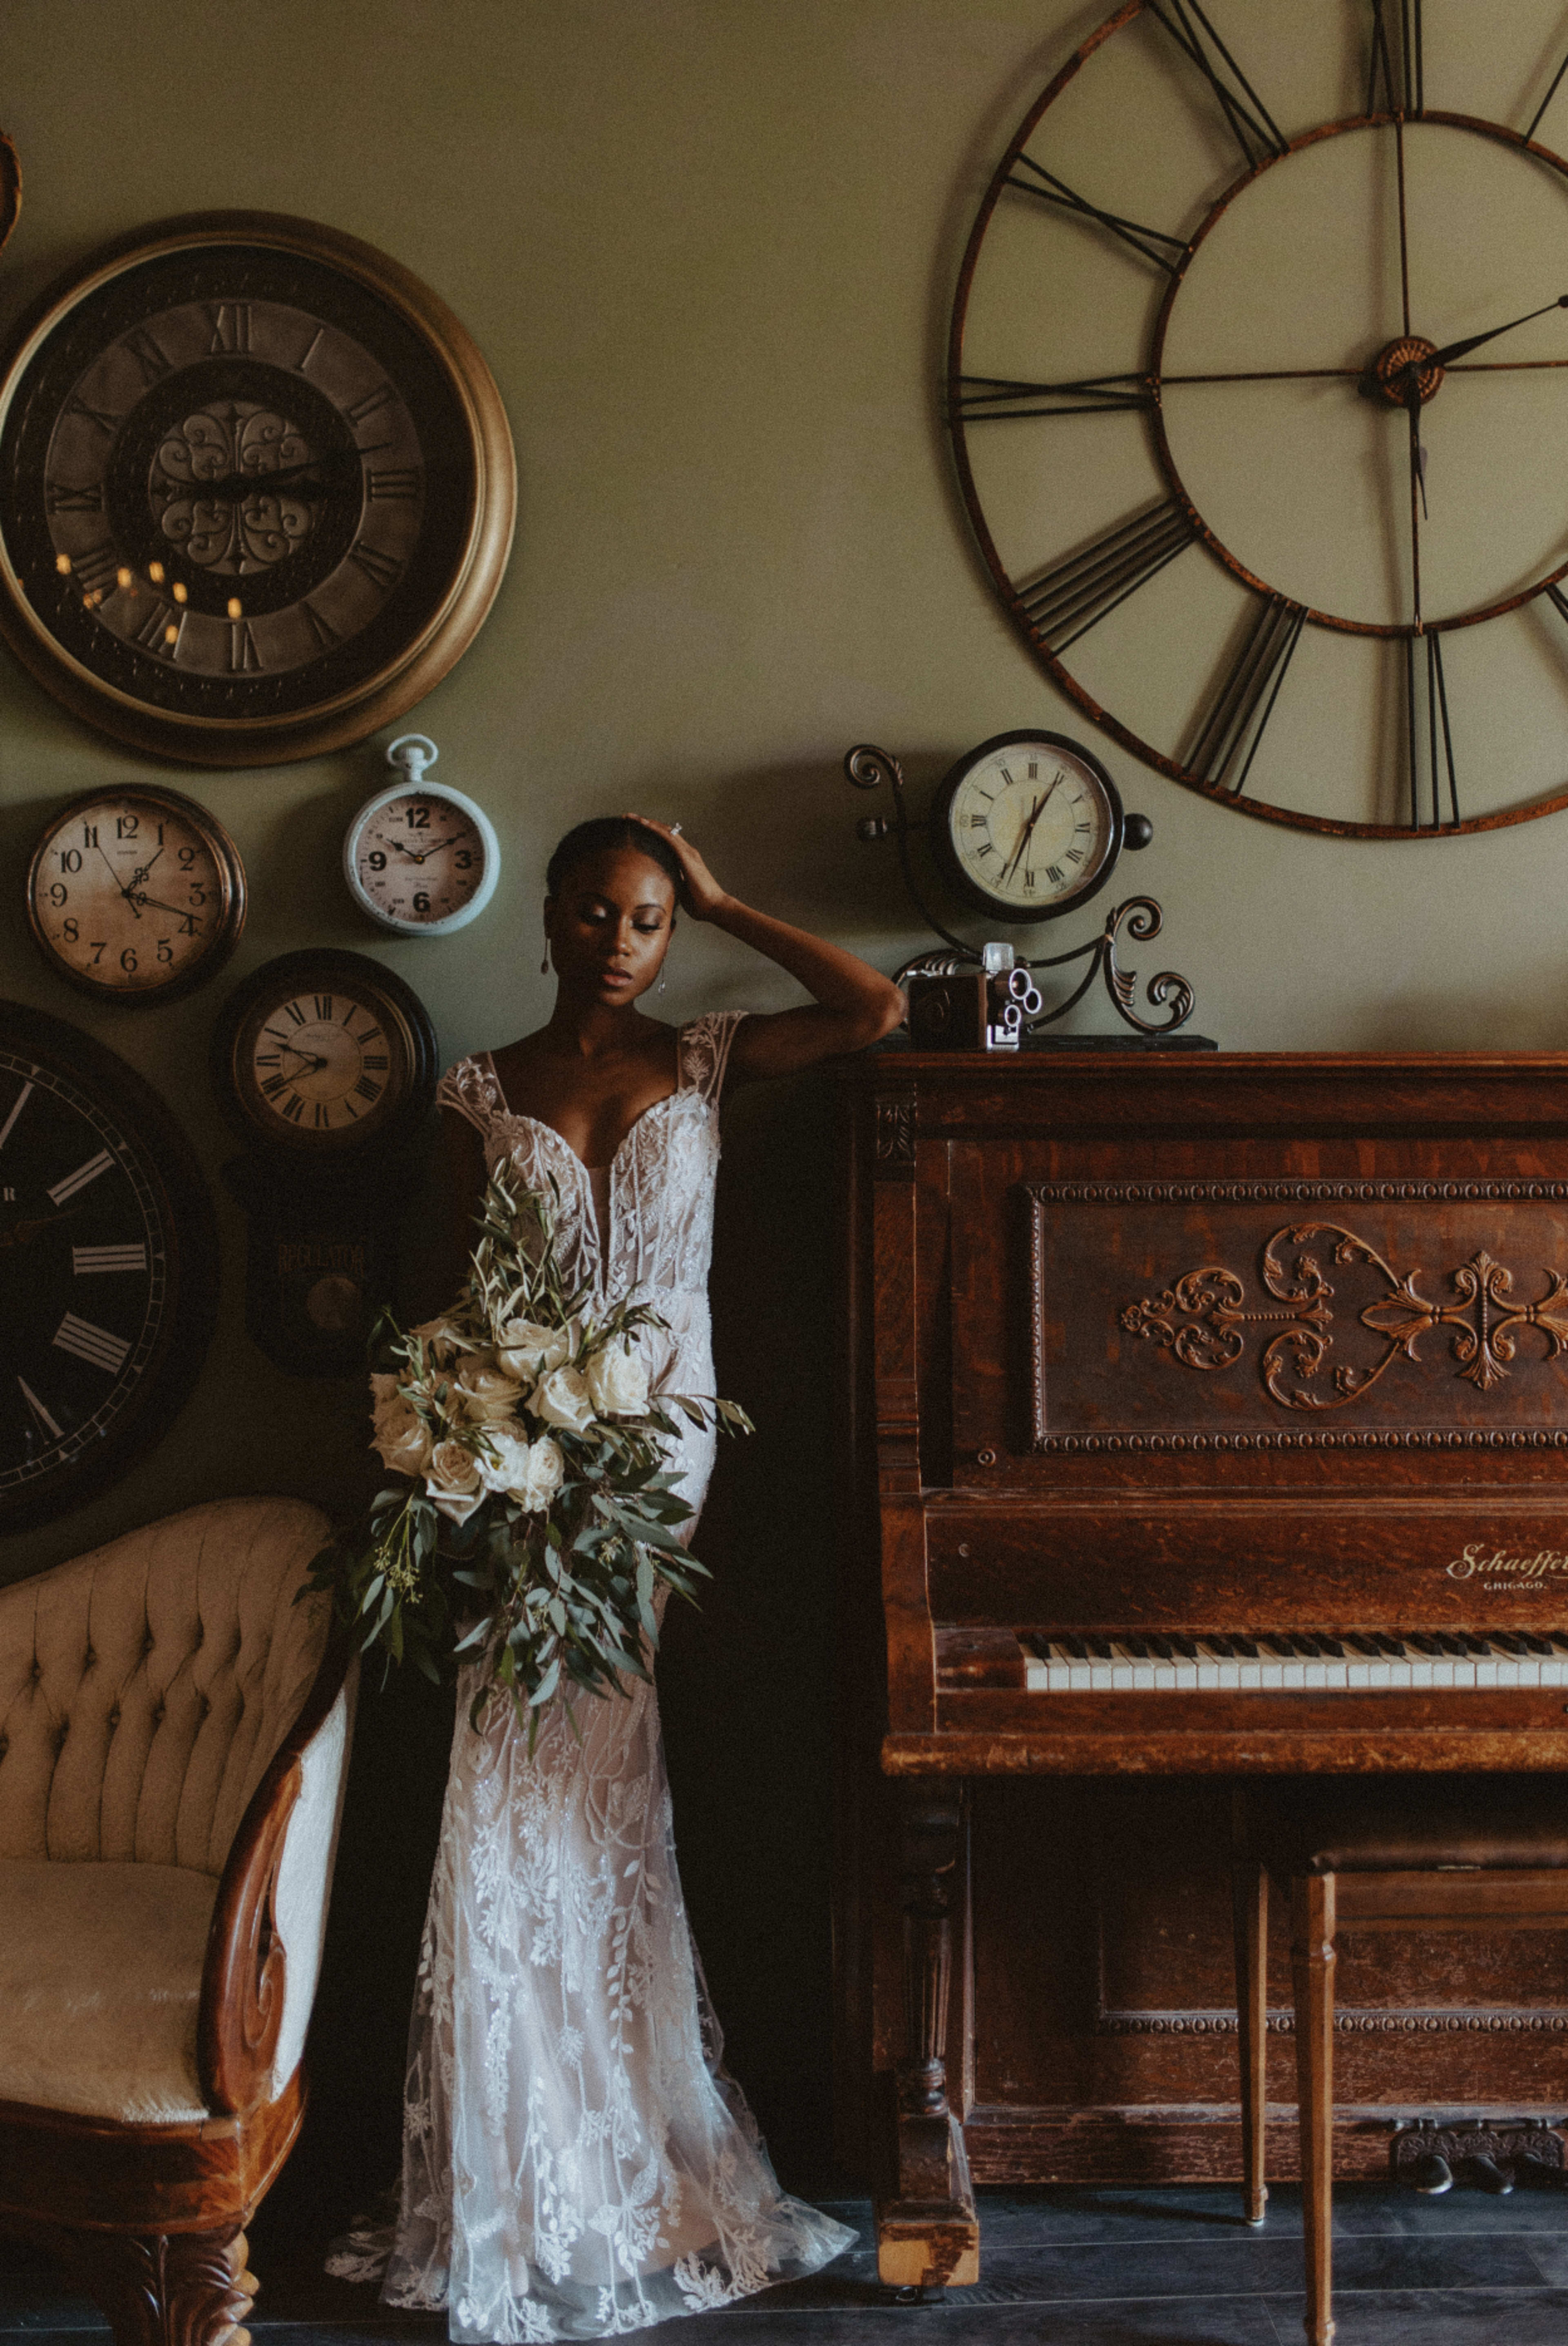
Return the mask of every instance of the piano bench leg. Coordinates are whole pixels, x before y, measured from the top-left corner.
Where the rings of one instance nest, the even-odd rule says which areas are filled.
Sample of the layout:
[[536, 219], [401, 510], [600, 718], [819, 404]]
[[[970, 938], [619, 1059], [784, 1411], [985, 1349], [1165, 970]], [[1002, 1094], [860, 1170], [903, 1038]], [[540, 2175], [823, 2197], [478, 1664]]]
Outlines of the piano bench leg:
[[1329, 2346], [1335, 2331], [1331, 2304], [1331, 2270], [1334, 1980], [1336, 1959], [1336, 1878], [1332, 1874], [1297, 1876], [1292, 1882], [1292, 1938], [1307, 2293], [1306, 2334], [1309, 2346]]
[[1236, 1987], [1238, 2020], [1243, 2181], [1246, 2220], [1254, 2227], [1264, 2224], [1268, 2198], [1265, 2168], [1268, 1878], [1262, 1865], [1243, 1859], [1233, 1870]]

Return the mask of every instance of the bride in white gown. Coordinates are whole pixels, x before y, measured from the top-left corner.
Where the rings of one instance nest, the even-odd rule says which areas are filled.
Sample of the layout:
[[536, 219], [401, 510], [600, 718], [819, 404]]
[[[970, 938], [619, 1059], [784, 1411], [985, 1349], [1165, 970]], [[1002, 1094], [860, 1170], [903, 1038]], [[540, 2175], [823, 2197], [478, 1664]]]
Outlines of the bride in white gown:
[[[467, 1723], [473, 1683], [460, 1679], [452, 1760], [412, 2020], [401, 2199], [394, 2228], [351, 2236], [330, 2268], [352, 2279], [383, 2275], [382, 2297], [399, 2307], [445, 2308], [453, 2341], [535, 2341], [610, 2336], [719, 2305], [820, 2268], [855, 2236], [779, 2188], [744, 2097], [728, 2074], [681, 1895], [654, 1687], [637, 1682], [627, 1699], [578, 1698], [575, 1733], [558, 1702], [548, 1709], [532, 1758], [509, 1707], [494, 1706], [480, 1734]], [[879, 1038], [902, 1017], [902, 996], [867, 964], [726, 895], [690, 844], [665, 827], [626, 817], [579, 825], [549, 864], [545, 927], [559, 984], [551, 1021], [518, 1044], [458, 1062], [440, 1086], [453, 1219], [449, 1286], [457, 1288], [477, 1196], [488, 1173], [504, 1162], [533, 1189], [559, 1188], [556, 1244], [569, 1280], [586, 1280], [600, 1302], [647, 1298], [668, 1328], [644, 1332], [656, 1387], [703, 1395], [715, 1391], [707, 1291], [721, 1096], [738, 1081], [789, 1071]], [[711, 1015], [676, 1031], [634, 1007], [658, 976], [681, 906], [757, 947], [808, 987], [815, 1004], [771, 1015]], [[714, 1434], [687, 1429], [672, 1461], [696, 1525], [713, 1463]]]

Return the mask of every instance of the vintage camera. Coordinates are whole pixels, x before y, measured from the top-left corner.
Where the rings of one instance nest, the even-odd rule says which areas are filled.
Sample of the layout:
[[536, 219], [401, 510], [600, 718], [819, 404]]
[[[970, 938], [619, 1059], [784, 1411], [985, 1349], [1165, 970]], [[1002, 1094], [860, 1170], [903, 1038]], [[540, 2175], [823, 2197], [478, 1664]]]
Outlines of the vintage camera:
[[912, 1046], [925, 1049], [1016, 1050], [1020, 1045], [1025, 1020], [1039, 1015], [1044, 1002], [1026, 967], [1014, 965], [1013, 946], [990, 943], [983, 949], [983, 968], [932, 976], [913, 976], [908, 981], [909, 1028]]

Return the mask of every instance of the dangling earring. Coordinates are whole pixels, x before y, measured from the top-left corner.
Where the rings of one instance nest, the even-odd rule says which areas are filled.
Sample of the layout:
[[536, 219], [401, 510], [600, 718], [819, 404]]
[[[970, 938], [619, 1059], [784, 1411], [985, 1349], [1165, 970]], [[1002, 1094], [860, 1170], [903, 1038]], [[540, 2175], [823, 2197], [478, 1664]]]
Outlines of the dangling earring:
[[548, 974], [551, 967], [548, 943], [546, 939], [545, 951], [540, 966], [541, 974]]
[[660, 974], [655, 990], [657, 994], [662, 994], [666, 989], [666, 974], [664, 967], [661, 965]]

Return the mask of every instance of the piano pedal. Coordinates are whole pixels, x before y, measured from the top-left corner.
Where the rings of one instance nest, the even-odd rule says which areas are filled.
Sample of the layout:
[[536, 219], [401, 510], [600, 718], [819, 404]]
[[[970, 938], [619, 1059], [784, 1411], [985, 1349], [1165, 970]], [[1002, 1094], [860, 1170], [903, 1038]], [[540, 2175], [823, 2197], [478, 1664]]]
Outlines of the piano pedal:
[[1428, 2197], [1448, 2193], [1456, 2180], [1498, 2197], [1508, 2196], [1518, 2184], [1560, 2191], [1568, 2187], [1563, 2135], [1543, 2118], [1496, 2123], [1474, 2121], [1445, 2125], [1418, 2120], [1397, 2128], [1390, 2148], [1391, 2177]]

